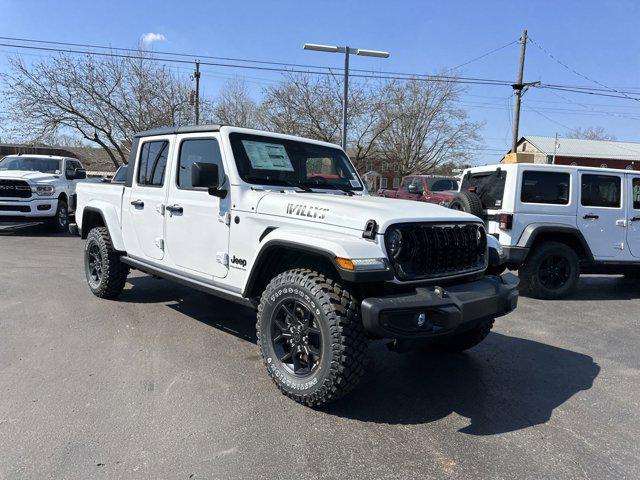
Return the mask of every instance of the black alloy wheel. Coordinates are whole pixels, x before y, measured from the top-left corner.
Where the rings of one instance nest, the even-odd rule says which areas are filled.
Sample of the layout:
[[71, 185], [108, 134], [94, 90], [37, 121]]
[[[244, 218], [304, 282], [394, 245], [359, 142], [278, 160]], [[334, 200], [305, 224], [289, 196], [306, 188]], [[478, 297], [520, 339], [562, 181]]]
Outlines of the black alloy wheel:
[[571, 267], [569, 261], [566, 257], [558, 255], [549, 255], [540, 263], [538, 274], [539, 280], [542, 285], [550, 290], [556, 290], [562, 288], [569, 280], [571, 276]]
[[272, 317], [271, 334], [272, 347], [278, 360], [287, 371], [299, 377], [305, 377], [311, 375], [319, 365], [322, 357], [322, 334], [315, 317], [310, 308], [299, 300], [289, 298], [283, 300], [276, 308], [276, 314]]
[[90, 285], [93, 288], [98, 288], [102, 279], [103, 274], [102, 269], [102, 254], [100, 250], [100, 246], [96, 243], [91, 243], [87, 250], [86, 275]]

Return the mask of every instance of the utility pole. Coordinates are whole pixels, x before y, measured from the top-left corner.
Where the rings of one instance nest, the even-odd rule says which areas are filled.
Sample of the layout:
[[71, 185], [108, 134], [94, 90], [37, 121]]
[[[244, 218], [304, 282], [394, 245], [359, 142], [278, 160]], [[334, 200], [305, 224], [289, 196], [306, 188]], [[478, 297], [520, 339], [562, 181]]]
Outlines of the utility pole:
[[200, 66], [200, 62], [196, 60], [195, 65], [195, 70], [194, 74], [195, 84], [195, 99], [194, 103], [195, 107], [195, 124], [199, 126], [199, 119], [200, 115], [199, 106], [199, 92]]
[[557, 131], [555, 135], [554, 146], [554, 151], [553, 155], [552, 164], [555, 164], [556, 153], [559, 146], [558, 141], [558, 134]]
[[525, 85], [523, 83], [523, 77], [525, 56], [527, 37], [527, 30], [525, 29], [521, 38], [521, 48], [520, 59], [517, 83], [511, 86], [515, 91], [516, 99], [514, 113], [513, 138], [512, 141], [512, 153], [515, 153], [517, 145], [521, 103], [521, 99]]

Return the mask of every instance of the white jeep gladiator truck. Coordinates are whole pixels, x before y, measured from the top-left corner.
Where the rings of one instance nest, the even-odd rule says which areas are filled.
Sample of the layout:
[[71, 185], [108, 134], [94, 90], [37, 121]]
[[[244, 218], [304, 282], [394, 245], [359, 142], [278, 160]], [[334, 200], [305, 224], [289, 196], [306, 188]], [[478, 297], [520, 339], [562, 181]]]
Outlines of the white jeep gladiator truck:
[[68, 230], [69, 216], [75, 208], [76, 186], [79, 180], [86, 178], [86, 171], [77, 159], [57, 156], [28, 154], [30, 155], [10, 155], [0, 159], [0, 223], [22, 224], [46, 221], [61, 233]]
[[445, 350], [463, 351], [485, 339], [495, 319], [515, 309], [518, 296], [516, 276], [484, 276], [489, 262], [499, 263], [499, 243], [486, 235], [483, 224], [474, 216], [435, 205], [369, 196], [347, 155], [335, 145], [296, 137], [234, 127], [210, 126], [163, 128], [135, 135], [125, 184], [83, 184], [78, 187], [77, 229], [86, 242], [84, 257], [86, 277], [90, 290], [99, 297], [114, 298], [122, 292], [130, 268], [187, 285], [257, 309], [257, 339], [267, 371], [282, 392], [297, 401], [314, 407], [340, 398], [354, 387], [364, 372], [367, 338], [388, 338], [395, 342], [428, 341]]

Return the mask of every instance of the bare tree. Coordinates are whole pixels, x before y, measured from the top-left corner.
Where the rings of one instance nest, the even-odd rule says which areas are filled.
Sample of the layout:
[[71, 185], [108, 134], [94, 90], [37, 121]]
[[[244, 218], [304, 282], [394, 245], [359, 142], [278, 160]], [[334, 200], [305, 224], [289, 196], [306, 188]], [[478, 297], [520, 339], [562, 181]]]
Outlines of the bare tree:
[[592, 140], [612, 141], [617, 140], [615, 136], [606, 132], [604, 128], [599, 126], [594, 126], [596, 127], [576, 128], [566, 133], [566, 137], [570, 138]]
[[10, 119], [22, 136], [34, 138], [45, 138], [62, 134], [72, 133], [100, 146], [106, 151], [116, 167], [127, 162], [131, 138], [135, 132], [161, 126], [186, 124], [192, 122], [193, 110], [188, 103], [189, 84], [175, 76], [167, 67], [155, 63], [146, 51], [141, 50], [135, 58], [60, 55], [49, 59], [28, 64], [19, 57], [10, 59], [11, 72], [5, 76], [5, 96], [10, 106]]
[[213, 116], [216, 122], [223, 124], [240, 126], [250, 128], [256, 128], [259, 126], [258, 111], [258, 104], [251, 96], [245, 82], [239, 79], [235, 79], [229, 81], [224, 85], [213, 104], [212, 111]]
[[455, 82], [427, 82], [415, 79], [403, 83], [391, 82], [386, 86], [383, 96], [383, 112], [381, 118], [384, 123], [379, 136], [380, 154], [389, 162], [395, 165], [400, 176], [415, 173], [429, 173], [445, 162], [462, 163], [469, 159], [479, 139], [477, 132], [481, 125], [468, 120], [467, 113], [456, 104], [462, 90]]
[[[341, 138], [342, 122], [343, 88], [341, 78], [330, 76], [317, 77], [300, 74], [287, 74], [282, 84], [266, 88], [260, 110], [260, 124], [266, 129], [313, 138], [332, 143], [339, 143]], [[349, 128], [348, 149], [356, 165], [375, 154], [376, 143], [383, 123], [380, 117], [381, 105], [376, 89], [364, 84], [355, 83], [349, 86]]]

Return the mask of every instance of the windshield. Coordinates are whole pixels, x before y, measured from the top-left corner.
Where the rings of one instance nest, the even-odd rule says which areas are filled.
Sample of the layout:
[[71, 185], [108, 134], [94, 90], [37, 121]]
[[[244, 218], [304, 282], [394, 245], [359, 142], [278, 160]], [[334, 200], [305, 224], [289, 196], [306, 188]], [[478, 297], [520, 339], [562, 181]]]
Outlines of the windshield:
[[57, 174], [61, 173], [61, 161], [56, 159], [20, 156], [18, 157], [6, 157], [0, 160], [0, 170], [10, 170], [33, 171], [37, 172]]
[[291, 185], [302, 185], [307, 187], [362, 191], [363, 187], [351, 163], [342, 150], [300, 141], [286, 140], [265, 136], [231, 133], [230, 140], [239, 173], [245, 182], [256, 184]]
[[444, 191], [458, 191], [458, 181], [454, 179], [440, 178], [427, 178], [427, 186], [428, 190], [433, 192]]

